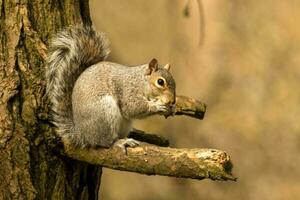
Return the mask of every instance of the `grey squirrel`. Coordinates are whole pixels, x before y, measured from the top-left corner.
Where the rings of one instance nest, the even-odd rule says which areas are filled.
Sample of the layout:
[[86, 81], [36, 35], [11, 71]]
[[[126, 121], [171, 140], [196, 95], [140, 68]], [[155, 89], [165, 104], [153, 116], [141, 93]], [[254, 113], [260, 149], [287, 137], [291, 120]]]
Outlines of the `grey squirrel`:
[[120, 143], [121, 147], [138, 145], [138, 142], [132, 139], [126, 139], [127, 134], [131, 131], [132, 120], [146, 117], [154, 114], [171, 115], [174, 109], [175, 103], [175, 82], [169, 70], [170, 65], [160, 66], [156, 59], [152, 59], [149, 63], [132, 67], [125, 66], [115, 63], [105, 61], [110, 51], [108, 45], [108, 41], [103, 33], [97, 33], [93, 27], [89, 26], [78, 26], [71, 27], [58, 33], [52, 41], [49, 48], [46, 73], [47, 89], [47, 93], [52, 104], [53, 118], [53, 122], [56, 127], [57, 134], [76, 147], [111, 147], [118, 139], [126, 138]]

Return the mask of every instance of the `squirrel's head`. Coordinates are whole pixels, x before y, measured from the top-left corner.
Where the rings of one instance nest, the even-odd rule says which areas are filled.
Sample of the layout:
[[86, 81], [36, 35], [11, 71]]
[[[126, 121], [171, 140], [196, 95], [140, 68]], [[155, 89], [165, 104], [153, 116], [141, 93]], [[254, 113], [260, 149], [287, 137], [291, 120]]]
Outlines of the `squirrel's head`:
[[171, 112], [175, 105], [176, 95], [176, 87], [175, 82], [171, 73], [170, 72], [170, 65], [168, 64], [164, 65], [166, 66], [161, 66], [159, 65], [157, 60], [156, 59], [152, 59], [148, 65], [148, 68], [146, 72], [146, 76], [148, 76], [148, 78], [150, 85], [151, 91], [148, 95], [149, 98], [165, 105], [169, 107]]

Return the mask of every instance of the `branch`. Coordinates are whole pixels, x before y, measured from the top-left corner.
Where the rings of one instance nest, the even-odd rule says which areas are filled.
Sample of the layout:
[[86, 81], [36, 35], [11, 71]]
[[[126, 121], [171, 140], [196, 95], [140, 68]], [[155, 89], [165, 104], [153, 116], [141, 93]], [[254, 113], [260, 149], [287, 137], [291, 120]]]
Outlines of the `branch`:
[[130, 138], [143, 142], [145, 142], [151, 144], [152, 144], [163, 147], [168, 147], [169, 145], [169, 141], [166, 139], [164, 137], [149, 133], [147, 133], [141, 130], [135, 129], [132, 130], [127, 137]]
[[65, 153], [72, 158], [89, 163], [113, 169], [125, 171], [135, 172], [148, 175], [159, 175], [177, 177], [183, 178], [202, 179], [208, 178], [214, 180], [230, 180], [235, 181], [236, 179], [231, 173], [232, 165], [229, 156], [224, 152], [212, 149], [180, 149], [165, 147], [160, 147], [143, 143], [140, 146], [132, 148], [128, 147], [126, 156], [119, 147], [113, 147], [106, 149], [102, 148], [96, 149], [75, 149], [69, 145], [65, 145]]
[[206, 111], [206, 105], [200, 101], [189, 97], [183, 96], [177, 96], [176, 98], [176, 102], [175, 115], [186, 115], [195, 118], [199, 119], [203, 119]]

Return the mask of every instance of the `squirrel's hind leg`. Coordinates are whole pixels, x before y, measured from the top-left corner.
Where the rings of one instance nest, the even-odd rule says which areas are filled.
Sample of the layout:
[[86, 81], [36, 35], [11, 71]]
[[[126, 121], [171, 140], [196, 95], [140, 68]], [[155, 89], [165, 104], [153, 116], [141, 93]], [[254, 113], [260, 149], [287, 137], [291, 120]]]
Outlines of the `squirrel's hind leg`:
[[104, 95], [95, 99], [81, 103], [79, 109], [74, 109], [74, 121], [75, 127], [77, 134], [81, 135], [80, 137], [85, 145], [83, 146], [98, 147], [105, 147], [107, 148], [113, 145], [119, 138], [118, 134], [120, 130], [120, 125], [122, 122], [122, 116], [116, 101], [112, 96], [108, 95]]

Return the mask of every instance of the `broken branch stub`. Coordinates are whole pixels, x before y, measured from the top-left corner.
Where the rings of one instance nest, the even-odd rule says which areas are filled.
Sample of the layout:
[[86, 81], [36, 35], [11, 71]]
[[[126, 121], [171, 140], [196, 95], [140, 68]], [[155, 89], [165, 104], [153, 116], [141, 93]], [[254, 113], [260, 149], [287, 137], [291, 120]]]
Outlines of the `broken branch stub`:
[[206, 110], [206, 104], [200, 101], [190, 97], [182, 96], [177, 96], [176, 99], [175, 115], [184, 115], [188, 116], [202, 120], [204, 117]]

